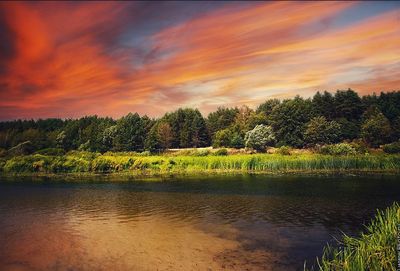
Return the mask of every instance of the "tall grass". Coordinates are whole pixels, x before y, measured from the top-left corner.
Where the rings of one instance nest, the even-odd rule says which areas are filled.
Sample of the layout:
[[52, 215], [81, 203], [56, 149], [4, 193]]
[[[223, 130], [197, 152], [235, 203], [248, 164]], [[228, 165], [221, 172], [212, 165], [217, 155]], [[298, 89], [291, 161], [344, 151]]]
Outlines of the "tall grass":
[[380, 270], [395, 271], [397, 265], [396, 261], [398, 228], [397, 227], [400, 223], [400, 207], [398, 203], [395, 203], [384, 211], [378, 211], [376, 216], [366, 228], [366, 232], [361, 234], [359, 238], [350, 237], [345, 235], [343, 239], [342, 244], [338, 249], [328, 245], [324, 250], [322, 258], [318, 262], [318, 270], [325, 271], [352, 271], [367, 270], [376, 271]]
[[221, 156], [210, 155], [202, 156], [169, 156], [165, 155], [149, 156], [122, 153], [118, 155], [110, 153], [105, 154], [81, 152], [71, 152], [61, 156], [54, 156], [38, 154], [14, 157], [0, 163], [0, 170], [11, 173], [32, 172], [47, 172], [51, 173], [64, 172], [115, 172], [119, 171], [138, 172], [172, 173], [177, 172], [231, 171], [250, 172], [290, 172], [294, 171], [305, 172], [313, 172], [370, 171], [389, 171], [400, 172], [400, 155], [379, 154], [367, 155], [352, 155], [346, 156], [311, 154], [284, 155], [278, 154], [244, 154]]

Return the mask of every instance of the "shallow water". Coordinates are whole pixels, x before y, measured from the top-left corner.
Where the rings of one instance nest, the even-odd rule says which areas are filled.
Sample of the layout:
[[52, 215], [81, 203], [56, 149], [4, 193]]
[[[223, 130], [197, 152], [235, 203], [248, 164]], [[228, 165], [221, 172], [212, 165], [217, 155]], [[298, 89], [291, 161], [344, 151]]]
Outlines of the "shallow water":
[[377, 208], [384, 208], [400, 198], [400, 183], [395, 176], [353, 177], [328, 177], [243, 175], [237, 176], [179, 177], [144, 181], [122, 177], [93, 177], [66, 181], [62, 178], [0, 177], [0, 270], [254, 270], [302, 270], [304, 262], [313, 263], [316, 256], [320, 256], [324, 245], [328, 242], [334, 243], [342, 232], [355, 236], [373, 216]]

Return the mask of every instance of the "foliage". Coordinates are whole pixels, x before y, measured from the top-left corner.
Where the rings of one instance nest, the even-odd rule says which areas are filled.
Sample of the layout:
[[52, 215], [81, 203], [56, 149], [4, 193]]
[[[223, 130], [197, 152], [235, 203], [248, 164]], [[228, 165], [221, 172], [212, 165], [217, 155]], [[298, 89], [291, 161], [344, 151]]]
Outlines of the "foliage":
[[217, 131], [214, 138], [213, 143], [213, 147], [230, 147], [232, 135], [232, 133], [230, 129], [222, 129], [224, 130]]
[[237, 108], [227, 108], [219, 107], [215, 112], [211, 112], [208, 116], [206, 122], [207, 122], [207, 126], [210, 133], [211, 137], [215, 137], [214, 136], [217, 131], [225, 129], [229, 127], [234, 124], [235, 118], [239, 111]]
[[392, 206], [383, 211], [378, 211], [375, 217], [360, 236], [356, 238], [344, 235], [340, 247], [333, 247], [328, 245], [324, 250], [323, 255], [318, 261], [318, 270], [329, 270], [358, 271], [359, 270], [391, 270], [395, 271], [397, 264], [396, 260], [397, 256], [397, 237], [398, 235], [397, 228], [400, 223], [400, 207], [398, 203], [394, 203]]
[[365, 114], [365, 119], [361, 127], [361, 136], [369, 145], [373, 147], [377, 147], [382, 144], [387, 143], [390, 139], [392, 131], [389, 120], [383, 115], [377, 107], [371, 107]]
[[254, 129], [246, 133], [245, 140], [245, 146], [262, 152], [269, 146], [273, 146], [274, 145], [276, 140], [275, 137], [274, 133], [271, 126], [261, 125], [257, 125]]
[[238, 149], [245, 147], [244, 140], [240, 134], [236, 132], [232, 135], [230, 142], [230, 147]]
[[[108, 151], [131, 152], [141, 152], [145, 150], [157, 153], [169, 148], [209, 147], [213, 139], [213, 146], [241, 148], [245, 145], [244, 138], [246, 133], [261, 124], [272, 126], [278, 146], [286, 146], [303, 148], [310, 144], [325, 144], [363, 139], [373, 147], [399, 140], [400, 134], [400, 91], [376, 94], [360, 97], [354, 90], [348, 90], [339, 90], [335, 93], [317, 92], [311, 99], [295, 98], [282, 101], [275, 99], [268, 100], [258, 106], [256, 110], [246, 106], [227, 108], [218, 108], [205, 119], [198, 109], [186, 108], [167, 113], [160, 118], [154, 119], [132, 113], [115, 120], [96, 116], [87, 116], [76, 119], [52, 119], [0, 121], [0, 149], [9, 150], [16, 155], [14, 147], [27, 141], [31, 142], [32, 150], [20, 154], [48, 148], [59, 148], [65, 151], [80, 150], [103, 153]], [[340, 126], [340, 139], [336, 138], [332, 131], [337, 122]], [[322, 124], [311, 119], [318, 116], [324, 117], [326, 121]]]
[[321, 116], [312, 118], [307, 124], [304, 134], [304, 140], [308, 143], [312, 145], [319, 144], [330, 144], [338, 142], [340, 138], [340, 125], [335, 121], [327, 121], [325, 117]]
[[142, 151], [144, 148], [144, 143], [146, 132], [144, 124], [142, 119], [137, 113], [133, 114], [129, 113], [128, 115], [123, 117], [119, 120], [116, 125], [116, 132], [115, 137], [113, 140], [114, 149], [118, 151]]
[[274, 107], [270, 116], [271, 124], [278, 140], [278, 145], [287, 145], [297, 147], [302, 147], [304, 143], [303, 136], [305, 128], [306, 123], [310, 120], [313, 114], [312, 109], [312, 104], [310, 100], [305, 100], [297, 95], [294, 99], [290, 100], [285, 100], [280, 104]]
[[354, 155], [356, 154], [356, 150], [355, 149], [351, 144], [345, 143], [338, 143], [340, 144], [326, 145], [325, 145], [319, 148], [318, 152], [322, 154], [337, 155]]
[[266, 101], [258, 106], [256, 112], [258, 113], [262, 113], [266, 116], [268, 117], [272, 112], [275, 106], [279, 105], [280, 104], [280, 100], [276, 99], [270, 99]]
[[335, 118], [344, 118], [348, 120], [356, 120], [360, 119], [363, 112], [363, 107], [361, 99], [355, 91], [349, 89], [345, 91], [337, 91], [334, 98], [335, 112]]
[[322, 95], [319, 91], [313, 96], [312, 100], [312, 104], [314, 112], [316, 115], [323, 116], [327, 119], [330, 120], [334, 118], [336, 113], [335, 102], [335, 97], [330, 93], [326, 91], [325, 90], [323, 94]]
[[386, 153], [394, 154], [396, 153], [400, 153], [400, 141], [396, 142], [394, 142], [390, 144], [387, 144], [383, 145], [383, 151]]
[[199, 147], [203, 147], [209, 145], [209, 136], [206, 124], [204, 119], [198, 109], [191, 109], [188, 108], [184, 109], [179, 109], [176, 111], [171, 113], [167, 113], [162, 119], [166, 121], [170, 125], [172, 132], [172, 136], [171, 147], [176, 148]]

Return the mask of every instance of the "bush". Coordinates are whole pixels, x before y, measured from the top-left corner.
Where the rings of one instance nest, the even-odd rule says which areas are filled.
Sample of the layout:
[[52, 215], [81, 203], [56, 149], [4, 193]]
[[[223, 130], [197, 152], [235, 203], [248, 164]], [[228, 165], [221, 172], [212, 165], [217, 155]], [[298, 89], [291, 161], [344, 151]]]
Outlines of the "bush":
[[317, 151], [322, 154], [337, 155], [354, 155], [357, 153], [354, 147], [347, 143], [338, 143], [340, 144], [326, 145], [323, 146]]
[[369, 153], [369, 149], [367, 145], [364, 141], [360, 139], [356, 139], [351, 142], [350, 145], [355, 149], [356, 153], [360, 154], [364, 154]]
[[36, 154], [36, 155], [21, 156], [17, 156], [7, 160], [2, 169], [6, 172], [13, 172], [17, 173], [26, 172], [43, 172], [48, 171], [50, 163], [50, 160], [48, 156], [45, 156]]
[[224, 156], [228, 155], [228, 153], [227, 149], [223, 148], [218, 150], [214, 153], [214, 155], [219, 156]]
[[48, 155], [53, 156], [57, 156], [64, 155], [65, 153], [65, 151], [63, 149], [59, 148], [47, 148], [45, 149], [39, 150], [34, 154]]
[[277, 153], [283, 155], [290, 155], [290, 149], [291, 151], [290, 147], [286, 146], [281, 146], [278, 150], [277, 148]]
[[192, 154], [195, 156], [206, 156], [210, 154], [210, 151], [207, 149], [201, 149], [203, 150], [198, 150]]
[[383, 145], [383, 150], [386, 154], [387, 153], [391, 154], [400, 153], [400, 141], [396, 142], [394, 142], [390, 144]]
[[264, 125], [260, 124], [262, 125], [258, 125], [252, 130], [247, 132], [245, 138], [245, 143], [246, 147], [254, 149], [258, 151], [265, 151], [266, 148], [275, 144], [275, 136], [272, 130], [272, 128], [273, 127]]

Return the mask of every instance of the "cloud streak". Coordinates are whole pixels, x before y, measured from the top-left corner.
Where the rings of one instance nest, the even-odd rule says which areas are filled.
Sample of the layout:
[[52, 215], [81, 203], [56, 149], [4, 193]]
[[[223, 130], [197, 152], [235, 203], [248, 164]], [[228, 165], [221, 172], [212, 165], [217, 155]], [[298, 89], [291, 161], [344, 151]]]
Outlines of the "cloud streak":
[[[236, 105], [244, 103], [253, 106], [270, 97], [289, 97], [299, 94], [308, 96], [319, 90], [332, 90], [351, 87], [364, 94], [377, 91], [398, 89], [400, 74], [400, 7], [368, 16], [339, 26], [335, 23], [343, 12], [362, 7], [362, 3], [352, 2], [257, 2], [250, 5], [240, 6], [234, 2], [196, 13], [191, 17], [173, 21], [175, 9], [170, 10], [166, 18], [143, 16], [143, 6], [127, 3], [90, 2], [77, 4], [65, 3], [40, 3], [0, 3], [0, 33], [4, 34], [0, 51], [0, 118], [76, 117], [88, 114], [108, 115], [118, 117], [132, 111], [157, 116], [178, 107], [196, 106], [206, 113], [222, 105]], [[146, 6], [147, 13], [155, 15], [158, 5]]]

